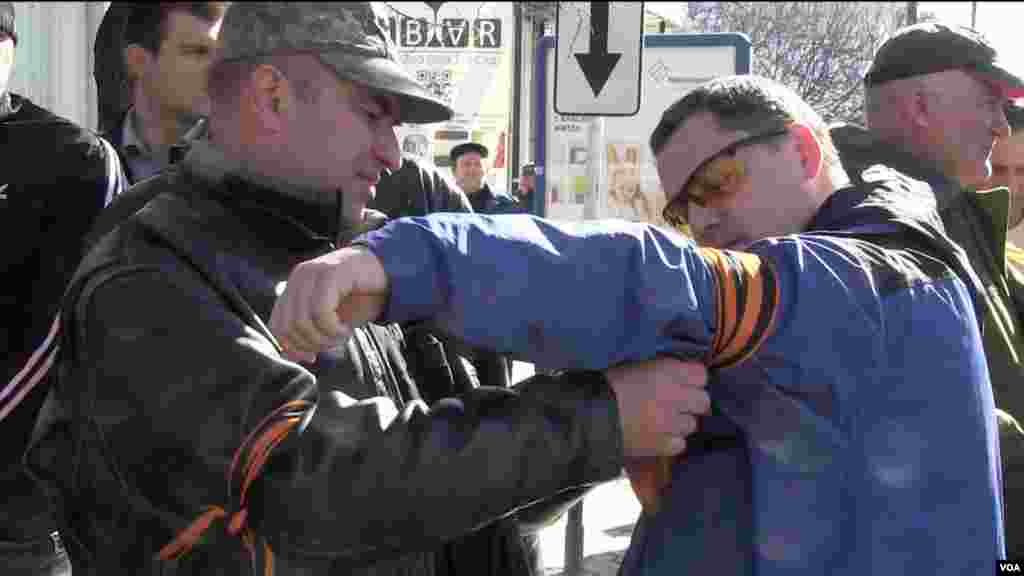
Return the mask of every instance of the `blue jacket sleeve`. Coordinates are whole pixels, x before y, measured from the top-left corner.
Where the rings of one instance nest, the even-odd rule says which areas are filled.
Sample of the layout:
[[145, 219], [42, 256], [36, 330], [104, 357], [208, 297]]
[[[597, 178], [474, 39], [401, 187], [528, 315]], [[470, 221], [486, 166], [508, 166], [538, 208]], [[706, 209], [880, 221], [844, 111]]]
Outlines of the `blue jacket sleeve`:
[[651, 225], [621, 221], [555, 222], [528, 215], [495, 216], [435, 214], [422, 218], [401, 219], [363, 237], [360, 241], [380, 258], [391, 281], [391, 296], [384, 319], [389, 322], [405, 322], [433, 318], [444, 330], [472, 344], [516, 356], [549, 368], [601, 369], [618, 363], [667, 353], [684, 359], [701, 359], [716, 367], [745, 358], [768, 334], [778, 297], [771, 269], [755, 255], [700, 249], [691, 240]]

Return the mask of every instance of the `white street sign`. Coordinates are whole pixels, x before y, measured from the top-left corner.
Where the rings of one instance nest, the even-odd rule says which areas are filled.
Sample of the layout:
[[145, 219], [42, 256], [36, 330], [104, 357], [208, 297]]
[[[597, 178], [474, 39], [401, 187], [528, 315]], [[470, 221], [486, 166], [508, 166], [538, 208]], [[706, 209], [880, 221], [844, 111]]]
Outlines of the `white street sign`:
[[636, 115], [640, 106], [641, 66], [643, 31], [643, 2], [558, 2], [556, 29], [557, 36], [555, 62], [554, 108], [557, 113], [565, 115], [627, 116]]

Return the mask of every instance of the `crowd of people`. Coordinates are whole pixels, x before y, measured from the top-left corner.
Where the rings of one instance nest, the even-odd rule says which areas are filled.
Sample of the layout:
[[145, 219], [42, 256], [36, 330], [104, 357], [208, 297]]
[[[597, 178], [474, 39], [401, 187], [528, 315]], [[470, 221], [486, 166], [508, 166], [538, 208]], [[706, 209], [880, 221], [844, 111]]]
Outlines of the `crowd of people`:
[[[401, 153], [395, 126], [443, 122], [454, 114], [400, 66], [373, 3], [113, 3], [94, 41], [101, 134], [78, 127], [7, 89], [18, 41], [13, 4], [0, 2], [0, 197], [10, 290], [0, 298], [7, 349], [0, 412], [6, 447], [0, 473], [0, 563], [4, 574], [405, 574], [534, 576], [543, 572], [536, 535], [598, 484], [626, 474], [642, 507], [622, 569], [622, 574], [988, 574], [999, 559], [1024, 555], [1024, 432], [1023, 427], [1024, 253], [1006, 239], [1021, 218], [1024, 152], [1011, 132], [1022, 125], [1024, 86], [977, 31], [941, 22], [905, 26], [880, 46], [865, 77], [866, 126], [830, 125], [790, 88], [754, 74], [716, 78], [678, 95], [650, 136], [670, 227], [614, 220], [571, 223], [538, 218], [533, 164], [523, 165], [513, 196], [492, 190], [484, 180], [487, 147], [469, 142], [452, 148], [453, 179]], [[510, 359], [534, 362], [538, 374], [513, 384]]]

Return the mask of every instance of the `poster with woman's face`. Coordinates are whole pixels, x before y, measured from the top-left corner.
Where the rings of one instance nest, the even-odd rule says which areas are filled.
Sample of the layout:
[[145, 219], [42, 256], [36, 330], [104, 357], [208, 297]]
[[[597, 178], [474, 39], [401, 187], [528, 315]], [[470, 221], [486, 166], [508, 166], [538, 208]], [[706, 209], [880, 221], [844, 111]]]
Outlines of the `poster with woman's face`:
[[608, 216], [636, 221], [653, 222], [660, 220], [660, 214], [654, 209], [655, 203], [643, 191], [641, 172], [641, 155], [644, 149], [643, 144], [632, 142], [608, 142], [606, 151], [608, 187]]

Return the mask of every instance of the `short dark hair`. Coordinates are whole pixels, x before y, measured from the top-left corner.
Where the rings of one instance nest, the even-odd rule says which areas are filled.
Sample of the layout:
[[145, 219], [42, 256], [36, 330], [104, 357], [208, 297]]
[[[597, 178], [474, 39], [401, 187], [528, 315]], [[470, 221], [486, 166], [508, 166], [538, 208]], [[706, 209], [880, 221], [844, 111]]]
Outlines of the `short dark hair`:
[[663, 150], [674, 133], [690, 116], [709, 111], [722, 129], [756, 134], [782, 130], [790, 123], [798, 121], [809, 124], [821, 143], [828, 163], [838, 160], [827, 126], [819, 114], [791, 89], [771, 79], [754, 75], [739, 75], [716, 78], [693, 89], [667, 109], [650, 136], [649, 144], [653, 153], [658, 154]]
[[171, 14], [177, 12], [184, 12], [211, 23], [223, 17], [227, 9], [227, 2], [156, 2], [152, 3], [134, 3], [126, 18], [124, 25], [124, 45], [138, 44], [144, 48], [152, 54], [157, 54], [166, 36], [166, 23]]
[[269, 65], [274, 67], [289, 81], [295, 92], [296, 97], [301, 101], [307, 103], [314, 103], [318, 97], [316, 70], [323, 68], [316, 56], [307, 53], [285, 54], [264, 55], [227, 61], [218, 60], [213, 63], [208, 72], [207, 90], [211, 101], [217, 106], [234, 104], [240, 93], [243, 85], [260, 65]]

